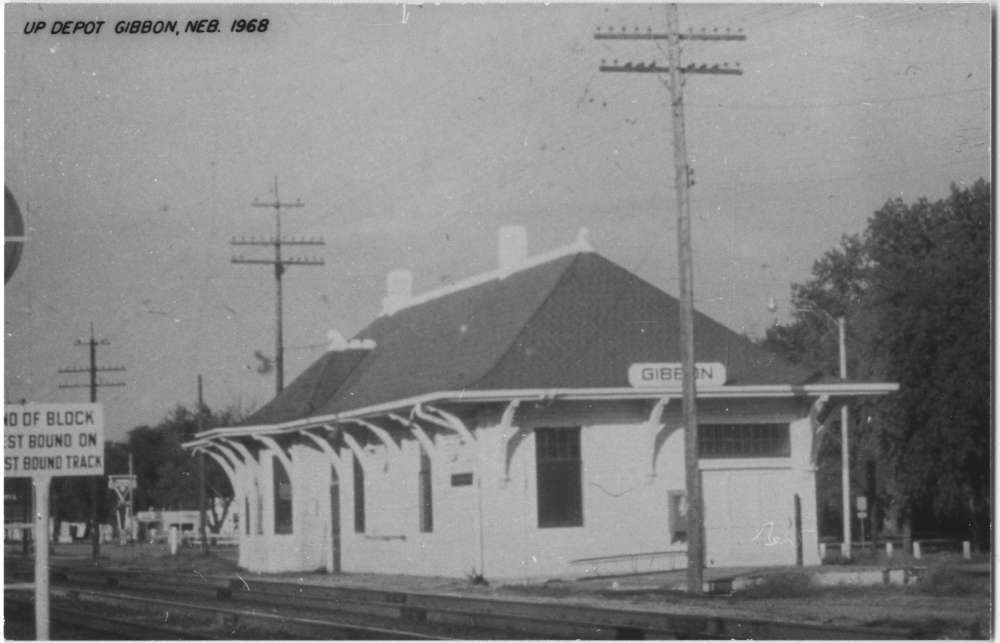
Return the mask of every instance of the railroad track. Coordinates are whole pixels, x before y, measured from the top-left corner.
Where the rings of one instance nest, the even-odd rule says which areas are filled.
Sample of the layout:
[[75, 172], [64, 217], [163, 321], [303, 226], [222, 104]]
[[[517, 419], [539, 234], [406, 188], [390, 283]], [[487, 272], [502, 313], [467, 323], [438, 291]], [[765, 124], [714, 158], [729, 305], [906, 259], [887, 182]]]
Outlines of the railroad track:
[[[225, 638], [254, 638], [276, 634], [283, 638], [320, 639], [347, 638], [454, 638], [475, 639], [530, 638], [588, 639], [640, 639], [647, 638], [815, 640], [826, 639], [910, 639], [907, 630], [837, 626], [808, 623], [656, 612], [619, 608], [603, 608], [545, 601], [311, 585], [288, 581], [171, 574], [153, 574], [147, 571], [80, 568], [62, 568], [53, 571], [52, 593], [81, 603], [100, 601], [126, 610], [141, 604], [145, 613], [169, 613], [210, 622], [206, 632], [217, 632]], [[162, 636], [129, 638], [179, 638]]]

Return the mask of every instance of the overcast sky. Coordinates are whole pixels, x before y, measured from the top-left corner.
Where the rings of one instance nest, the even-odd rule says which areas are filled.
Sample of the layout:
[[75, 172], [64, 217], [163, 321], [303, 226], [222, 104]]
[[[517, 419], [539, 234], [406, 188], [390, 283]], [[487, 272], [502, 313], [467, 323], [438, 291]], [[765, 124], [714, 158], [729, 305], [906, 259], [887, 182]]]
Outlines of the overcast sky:
[[[324, 267], [290, 267], [285, 277], [286, 384], [323, 352], [331, 328], [350, 338], [379, 313], [388, 270], [411, 268], [417, 293], [494, 268], [499, 226], [526, 225], [532, 255], [570, 242], [586, 226], [595, 250], [673, 294], [677, 293], [673, 151], [667, 89], [652, 75], [600, 73], [601, 59], [667, 62], [655, 44], [594, 40], [594, 27], [665, 29], [663, 5], [193, 5], [99, 5], [5, 4], [5, 182], [22, 207], [28, 239], [20, 267], [5, 289], [5, 394], [8, 401], [85, 402], [87, 389], [59, 389], [59, 384], [87, 384], [87, 375], [58, 375], [59, 368], [86, 368], [87, 349], [73, 344], [96, 325], [99, 365], [127, 367], [103, 378], [128, 385], [100, 390], [110, 440], [141, 424], [155, 424], [177, 403], [194, 404], [199, 372], [209, 406], [255, 408], [273, 396], [274, 374], [259, 375], [255, 351], [273, 356], [275, 289], [270, 267], [231, 264], [232, 254], [267, 258], [267, 248], [232, 249], [231, 237], [273, 235], [274, 212], [250, 204], [270, 200], [276, 175], [282, 201], [300, 198], [305, 205], [281, 216], [285, 235], [325, 238], [326, 246], [295, 253], [325, 258]], [[744, 29], [746, 42], [688, 43], [684, 63], [741, 63], [743, 76], [690, 75], [685, 86], [687, 145], [696, 180], [692, 198], [696, 307], [736, 330], [758, 337], [788, 310], [768, 311], [768, 297], [785, 304], [791, 284], [809, 279], [812, 263], [844, 235], [862, 232], [870, 215], [889, 199], [937, 199], [990, 173], [990, 9], [984, 4], [681, 5], [681, 29]], [[153, 19], [186, 20], [218, 17], [223, 33], [117, 36], [116, 21]], [[101, 34], [52, 35], [54, 20], [106, 20]], [[265, 34], [228, 33], [237, 17], [269, 19]], [[35, 20], [48, 24], [41, 33], [24, 33]]]

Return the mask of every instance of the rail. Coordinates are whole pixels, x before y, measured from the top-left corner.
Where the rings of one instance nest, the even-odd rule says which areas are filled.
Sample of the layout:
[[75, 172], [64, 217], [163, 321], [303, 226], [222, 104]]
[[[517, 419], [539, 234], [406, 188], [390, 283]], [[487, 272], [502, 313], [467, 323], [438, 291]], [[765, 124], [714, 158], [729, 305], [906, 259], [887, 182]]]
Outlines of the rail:
[[[86, 590], [96, 592], [183, 595], [204, 609], [229, 610], [241, 621], [256, 614], [272, 614], [309, 621], [334, 620], [344, 628], [378, 625], [383, 634], [393, 632], [393, 638], [405, 637], [615, 639], [665, 638], [774, 639], [910, 639], [906, 630], [780, 621], [720, 615], [710, 616], [588, 606], [543, 599], [526, 600], [441, 593], [413, 592], [304, 584], [273, 579], [183, 576], [176, 574], [152, 574], [148, 572], [79, 568], [59, 570], [59, 587], [69, 583], [104, 586]], [[303, 633], [281, 630], [282, 637], [312, 637], [306, 624]]]

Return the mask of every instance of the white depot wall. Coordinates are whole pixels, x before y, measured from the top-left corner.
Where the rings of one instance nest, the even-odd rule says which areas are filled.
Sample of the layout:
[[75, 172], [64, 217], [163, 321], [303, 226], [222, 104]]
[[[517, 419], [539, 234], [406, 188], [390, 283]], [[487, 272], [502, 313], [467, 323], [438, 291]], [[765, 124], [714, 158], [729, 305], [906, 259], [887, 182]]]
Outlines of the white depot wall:
[[432, 530], [421, 532], [419, 482], [420, 444], [411, 437], [401, 440], [400, 455], [387, 463], [380, 459], [365, 472], [366, 531], [358, 534], [353, 527], [353, 477], [341, 485], [344, 538], [343, 570], [350, 572], [398, 573], [462, 577], [480, 569], [475, 549], [476, 507], [476, 486], [451, 486], [452, 474], [466, 469], [462, 462], [473, 462], [458, 456], [460, 445], [441, 440], [438, 435], [432, 455], [431, 476], [432, 510]]
[[[668, 492], [684, 488], [683, 434], [664, 428], [654, 476], [651, 447], [657, 430], [647, 424], [640, 405], [616, 405], [601, 409], [563, 406], [539, 414], [528, 413], [517, 422], [516, 447], [511, 454], [509, 480], [503, 480], [503, 461], [493, 460], [484, 476], [485, 502], [484, 506], [486, 577], [528, 580], [558, 576], [575, 576], [604, 571], [644, 571], [685, 566], [685, 545], [670, 543]], [[581, 426], [583, 525], [578, 527], [538, 527], [536, 449], [533, 429], [540, 426]], [[481, 430], [486, 455], [502, 453], [500, 430], [494, 427]]]
[[[579, 404], [558, 403], [521, 410], [510, 428], [499, 425], [499, 413], [485, 412], [469, 424], [477, 442], [468, 445], [453, 432], [429, 428], [433, 525], [429, 532], [420, 531], [420, 444], [410, 432], [396, 429], [399, 451], [372, 440], [363, 443], [366, 529], [359, 533], [354, 526], [354, 452], [345, 446], [338, 450], [343, 474], [338, 478], [339, 521], [332, 519], [330, 498], [333, 467], [328, 455], [301, 443], [292, 447], [293, 535], [275, 535], [271, 455], [264, 451], [259, 472], [264, 535], [242, 536], [239, 563], [250, 570], [267, 572], [333, 570], [333, 530], [339, 522], [341, 567], [344, 572], [394, 573], [466, 577], [481, 573], [489, 580], [532, 580], [602, 573], [638, 572], [686, 567], [686, 543], [671, 541], [670, 496], [685, 489], [684, 440], [677, 409], [669, 406], [661, 425], [649, 423], [649, 402]], [[791, 424], [790, 458], [702, 460], [707, 566], [794, 564], [796, 559], [795, 496], [800, 500], [804, 564], [818, 563], [812, 429], [798, 402], [730, 402], [698, 410], [700, 422], [780, 422]], [[535, 428], [580, 426], [583, 526], [540, 528], [538, 522]]]

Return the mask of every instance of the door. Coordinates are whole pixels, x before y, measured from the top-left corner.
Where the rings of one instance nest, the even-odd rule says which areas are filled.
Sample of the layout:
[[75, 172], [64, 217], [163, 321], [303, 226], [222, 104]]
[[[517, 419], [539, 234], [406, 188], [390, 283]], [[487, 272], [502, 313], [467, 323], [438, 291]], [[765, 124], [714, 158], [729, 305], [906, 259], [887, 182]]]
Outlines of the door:
[[330, 503], [331, 513], [331, 549], [332, 569], [333, 573], [341, 573], [341, 555], [340, 502], [339, 480], [335, 468], [331, 467]]

